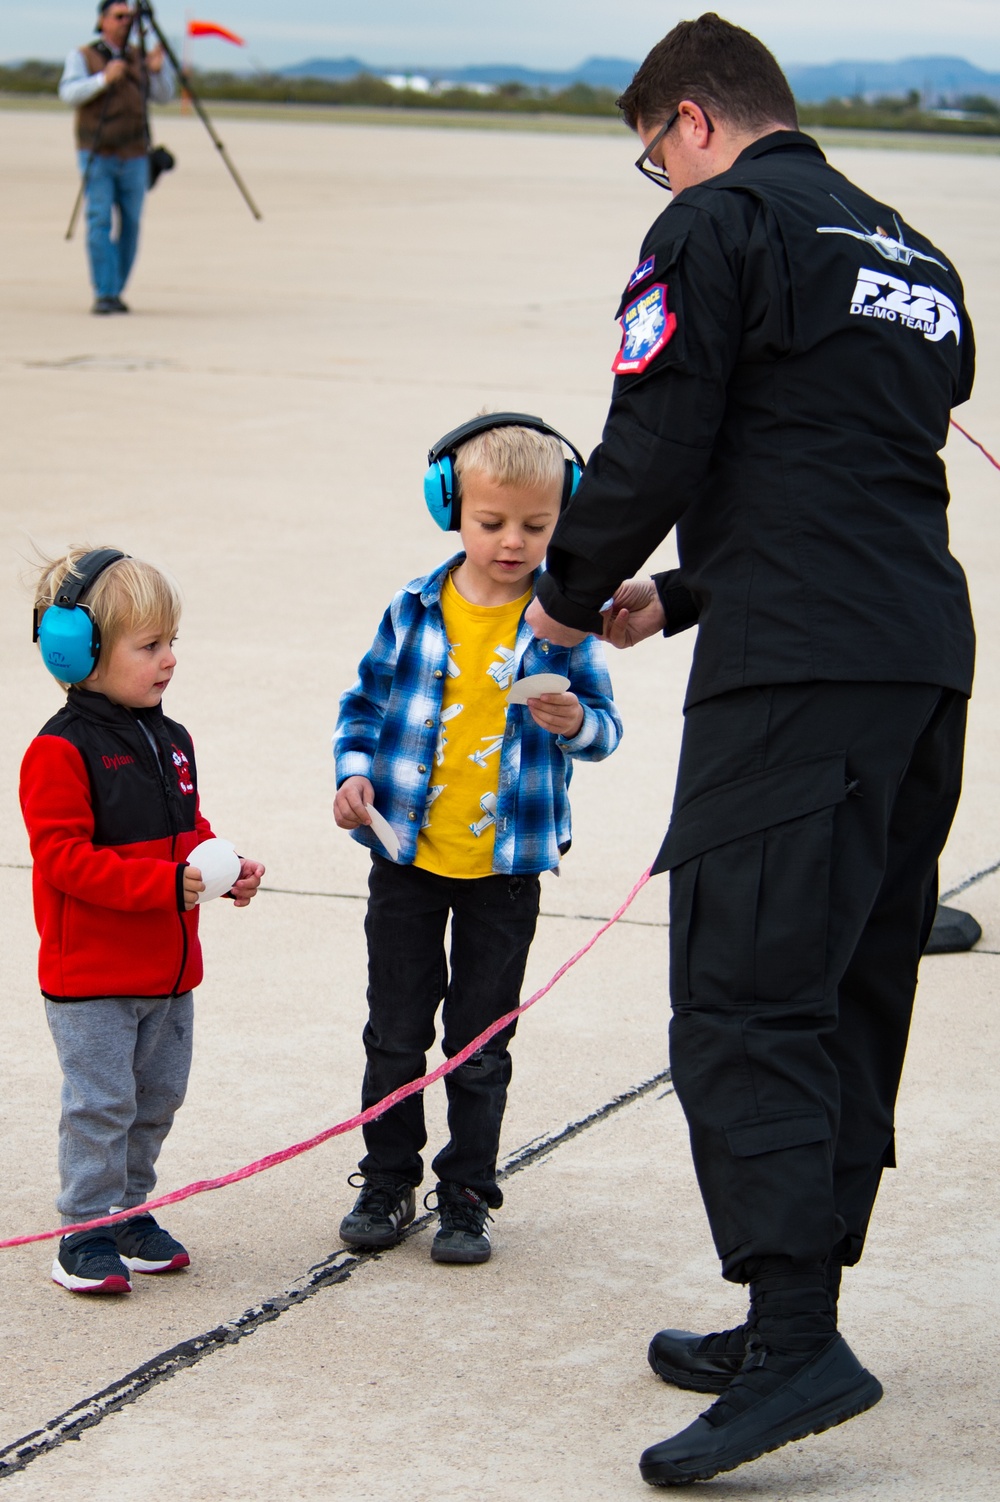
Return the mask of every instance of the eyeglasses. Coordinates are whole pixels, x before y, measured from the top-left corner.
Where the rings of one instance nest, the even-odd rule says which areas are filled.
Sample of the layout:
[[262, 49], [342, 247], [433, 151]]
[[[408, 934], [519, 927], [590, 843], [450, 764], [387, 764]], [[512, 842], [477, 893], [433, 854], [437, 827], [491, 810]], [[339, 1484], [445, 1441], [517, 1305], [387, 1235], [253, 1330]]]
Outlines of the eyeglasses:
[[[651, 154], [667, 135], [680, 117], [679, 107], [672, 114], [651, 140], [635, 163], [636, 168], [647, 178], [663, 189], [670, 191], [670, 181], [668, 172], [665, 168], [649, 161]], [[714, 132], [714, 126], [706, 111], [702, 110], [709, 134]]]

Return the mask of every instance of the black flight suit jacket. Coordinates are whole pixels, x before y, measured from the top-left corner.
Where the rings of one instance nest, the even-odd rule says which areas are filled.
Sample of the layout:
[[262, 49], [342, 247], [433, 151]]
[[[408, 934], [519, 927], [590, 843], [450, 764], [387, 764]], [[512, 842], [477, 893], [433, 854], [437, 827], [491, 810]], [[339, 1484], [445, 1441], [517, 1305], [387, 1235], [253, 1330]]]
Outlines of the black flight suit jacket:
[[815, 142], [799, 132], [780, 131], [751, 144], [728, 171], [679, 195], [652, 225], [619, 308], [623, 336], [608, 421], [572, 503], [557, 524], [537, 594], [550, 616], [579, 629], [600, 630], [599, 607], [676, 525], [680, 569], [656, 577], [670, 633], [700, 624], [686, 704], [750, 685], [819, 680], [921, 682], [970, 692], [975, 641], [965, 579], [948, 548], [946, 476], [941, 456], [952, 408], [971, 394], [975, 344], [957, 271], [929, 241], [830, 167]]

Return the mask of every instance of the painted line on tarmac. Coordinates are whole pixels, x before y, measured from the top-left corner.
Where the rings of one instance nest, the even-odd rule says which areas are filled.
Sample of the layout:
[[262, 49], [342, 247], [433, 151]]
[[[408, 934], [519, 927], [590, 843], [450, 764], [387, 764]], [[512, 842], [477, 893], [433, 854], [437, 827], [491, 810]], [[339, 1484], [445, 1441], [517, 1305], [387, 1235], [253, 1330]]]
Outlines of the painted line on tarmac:
[[[24, 1470], [31, 1463], [69, 1441], [79, 1440], [85, 1431], [132, 1404], [156, 1386], [219, 1351], [231, 1347], [319, 1293], [347, 1282], [355, 1270], [391, 1254], [390, 1249], [370, 1252], [340, 1251], [312, 1267], [304, 1281], [244, 1311], [236, 1318], [163, 1351], [108, 1386], [55, 1417], [43, 1426], [0, 1450], [0, 1480]], [[500, 1181], [539, 1163], [578, 1136], [665, 1085], [655, 1099], [659, 1100], [674, 1093], [668, 1068], [618, 1094], [593, 1111], [555, 1131], [536, 1137], [512, 1153], [497, 1174]], [[427, 1228], [435, 1217], [426, 1213], [406, 1229], [402, 1241]]]
[[[367, 901], [367, 894], [303, 889], [288, 889], [262, 885], [259, 891], [282, 895], [322, 898], [333, 900]], [[956, 885], [939, 895], [939, 901], [944, 904], [1000, 870], [1000, 859], [988, 866], [971, 874]], [[607, 922], [607, 915], [573, 914], [540, 911], [539, 917], [569, 921], [582, 921]], [[624, 917], [618, 921], [622, 924], [659, 928], [666, 928], [670, 925], [665, 921], [631, 919]], [[0, 862], [0, 869], [31, 871], [31, 863], [16, 863]]]
[[[258, 891], [275, 894], [329, 899], [368, 902], [368, 893], [338, 892], [304, 889], [290, 889], [274, 887], [262, 884]], [[609, 915], [574, 914], [540, 911], [539, 918], [605, 923], [609, 921]], [[626, 917], [618, 920], [620, 924], [658, 928], [666, 928], [670, 925], [666, 921], [630, 919]], [[0, 869], [32, 871], [31, 863], [12, 863], [0, 862]]]
[[[261, 885], [260, 891], [283, 895], [314, 897], [336, 900], [367, 901], [367, 894], [279, 888]], [[942, 904], [951, 900], [988, 877], [1000, 871], [1000, 859], [990, 865], [970, 875], [948, 890], [940, 894], [939, 900]], [[607, 915], [573, 914], [540, 911], [539, 917], [569, 921], [607, 922]], [[670, 925], [665, 921], [629, 919], [625, 917], [618, 921], [622, 924], [660, 928], [666, 928]], [[31, 864], [0, 862], [0, 869], [31, 871]], [[991, 951], [979, 950], [977, 952], [986, 953]]]
[[[273, 887], [262, 884], [258, 891], [273, 894], [368, 902], [368, 893], [359, 893], [334, 892], [306, 889], [290, 889]], [[575, 914], [539, 910], [539, 918], [605, 923], [609, 921], [609, 915]], [[665, 921], [629, 919], [624, 917], [617, 920], [619, 924], [660, 928], [666, 928], [670, 925]]]

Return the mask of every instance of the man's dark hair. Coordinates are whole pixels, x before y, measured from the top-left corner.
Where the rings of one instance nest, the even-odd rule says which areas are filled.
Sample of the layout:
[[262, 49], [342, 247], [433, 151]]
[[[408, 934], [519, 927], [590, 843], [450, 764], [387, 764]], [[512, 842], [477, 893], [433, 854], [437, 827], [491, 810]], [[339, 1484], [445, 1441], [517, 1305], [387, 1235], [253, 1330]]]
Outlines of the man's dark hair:
[[774, 122], [796, 130], [798, 123], [795, 102], [790, 87], [774, 56], [755, 36], [710, 12], [695, 20], [679, 22], [649, 53], [616, 103], [629, 127], [662, 125], [681, 101], [688, 98], [739, 130], [752, 130]]

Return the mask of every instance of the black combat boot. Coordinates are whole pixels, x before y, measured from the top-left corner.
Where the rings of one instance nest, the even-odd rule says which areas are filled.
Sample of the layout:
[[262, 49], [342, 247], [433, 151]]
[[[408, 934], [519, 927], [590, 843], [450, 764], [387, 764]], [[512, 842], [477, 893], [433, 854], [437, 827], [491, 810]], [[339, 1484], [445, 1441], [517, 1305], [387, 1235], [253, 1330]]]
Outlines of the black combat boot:
[[721, 1397], [686, 1430], [646, 1450], [639, 1461], [642, 1478], [653, 1485], [677, 1485], [709, 1478], [790, 1442], [834, 1426], [876, 1404], [882, 1395], [880, 1383], [862, 1367], [837, 1331], [825, 1263], [803, 1264], [784, 1257], [759, 1258], [750, 1268], [753, 1323], [748, 1332], [746, 1358]]
[[[653, 1337], [648, 1350], [648, 1361], [653, 1371], [665, 1381], [680, 1388], [701, 1392], [723, 1393], [740, 1369], [746, 1356], [748, 1341], [756, 1326], [756, 1314], [751, 1291], [751, 1303], [746, 1322], [732, 1329], [705, 1335], [674, 1329], [662, 1330]], [[842, 1266], [832, 1254], [824, 1266], [824, 1279], [831, 1312], [836, 1317]]]

